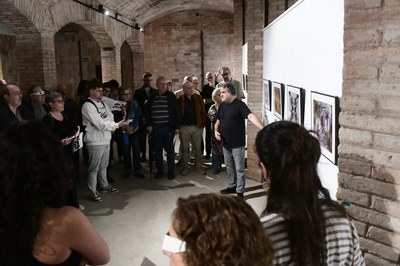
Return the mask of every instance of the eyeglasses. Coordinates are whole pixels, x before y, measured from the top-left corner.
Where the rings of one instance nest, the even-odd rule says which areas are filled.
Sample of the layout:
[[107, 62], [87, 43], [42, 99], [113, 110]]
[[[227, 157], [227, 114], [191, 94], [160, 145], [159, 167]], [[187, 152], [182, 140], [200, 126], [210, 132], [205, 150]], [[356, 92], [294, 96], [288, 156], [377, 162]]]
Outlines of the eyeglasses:
[[185, 252], [186, 248], [186, 242], [174, 237], [170, 236], [169, 233], [168, 231], [164, 238], [162, 246], [162, 250], [167, 251], [172, 253], [176, 253]]
[[40, 92], [36, 92], [29, 94], [32, 96], [44, 96], [45, 94], [45, 92], [43, 91], [38, 91]]

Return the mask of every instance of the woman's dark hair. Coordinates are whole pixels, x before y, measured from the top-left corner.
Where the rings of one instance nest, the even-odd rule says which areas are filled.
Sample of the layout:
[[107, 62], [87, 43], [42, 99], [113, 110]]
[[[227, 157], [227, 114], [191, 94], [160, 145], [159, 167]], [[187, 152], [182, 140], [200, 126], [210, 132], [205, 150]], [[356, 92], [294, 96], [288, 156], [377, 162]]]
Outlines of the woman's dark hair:
[[321, 153], [319, 140], [301, 125], [287, 121], [279, 121], [268, 125], [256, 135], [255, 148], [261, 163], [266, 167], [270, 181], [270, 186], [266, 209], [263, 214], [272, 213], [280, 213], [286, 218], [293, 259], [298, 263], [295, 265], [322, 265], [326, 257], [325, 242], [325, 217], [321, 205], [329, 205], [344, 215], [344, 209], [331, 200], [329, 191], [323, 187], [317, 172], [317, 165]]
[[244, 265], [261, 266], [270, 265], [273, 258], [273, 248], [270, 240], [265, 233], [260, 220], [258, 216], [251, 207], [242, 199], [238, 197], [217, 195], [218, 194], [201, 194], [178, 199], [176, 208], [173, 215], [173, 226], [179, 238], [186, 242], [186, 249], [182, 256], [187, 265], [193, 266], [216, 265]]
[[31, 255], [34, 240], [39, 230], [39, 222], [43, 209], [47, 207], [57, 208], [65, 205], [65, 195], [70, 185], [68, 178], [71, 169], [60, 142], [42, 122], [25, 121], [18, 124], [13, 124], [0, 133], [0, 214], [0, 262], [5, 265], [25, 265], [20, 261], [16, 261]]

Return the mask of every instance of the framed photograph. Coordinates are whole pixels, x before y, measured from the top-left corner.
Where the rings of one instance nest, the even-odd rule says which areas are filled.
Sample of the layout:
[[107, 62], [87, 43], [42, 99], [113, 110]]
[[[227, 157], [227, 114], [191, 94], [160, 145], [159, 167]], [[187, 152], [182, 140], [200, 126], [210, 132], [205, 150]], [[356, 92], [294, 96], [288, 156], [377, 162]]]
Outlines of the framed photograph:
[[263, 105], [266, 110], [271, 111], [271, 82], [268, 80], [263, 80]]
[[304, 106], [305, 90], [301, 88], [292, 86], [291, 85], [287, 85], [286, 98], [286, 106], [285, 119], [302, 125], [304, 124]]
[[337, 165], [338, 129], [338, 120], [339, 98], [315, 92], [311, 92], [311, 116], [312, 114], [311, 121], [312, 130], [316, 132], [318, 136], [321, 147], [321, 153], [330, 161]]
[[282, 120], [284, 117], [284, 84], [276, 82], [273, 82], [272, 85], [273, 105], [273, 111], [275, 116], [280, 120]]

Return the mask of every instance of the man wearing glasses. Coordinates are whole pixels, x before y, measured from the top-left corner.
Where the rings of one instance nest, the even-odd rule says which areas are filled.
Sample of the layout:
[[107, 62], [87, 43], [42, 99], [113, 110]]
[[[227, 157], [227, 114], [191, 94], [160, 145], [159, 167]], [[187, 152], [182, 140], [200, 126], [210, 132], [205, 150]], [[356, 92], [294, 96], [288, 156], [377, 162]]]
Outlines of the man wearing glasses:
[[235, 80], [232, 78], [230, 69], [227, 67], [222, 67], [220, 70], [220, 74], [222, 78], [222, 81], [226, 82], [224, 83], [229, 83], [233, 85], [235, 89], [237, 94], [236, 97], [239, 99], [244, 99], [245, 97], [242, 87], [241, 83], [239, 81]]
[[28, 91], [30, 98], [30, 102], [26, 104], [27, 109], [31, 112], [35, 119], [39, 120], [37, 121], [42, 121], [44, 117], [48, 112], [49, 111], [45, 109], [45, 92], [41, 87], [36, 85], [37, 86], [32, 86]]
[[22, 99], [22, 92], [16, 84], [12, 83], [5, 84], [1, 84], [0, 87], [0, 131], [7, 125], [12, 123], [16, 123], [20, 121], [29, 119], [33, 119], [33, 117], [26, 108], [21, 105]]

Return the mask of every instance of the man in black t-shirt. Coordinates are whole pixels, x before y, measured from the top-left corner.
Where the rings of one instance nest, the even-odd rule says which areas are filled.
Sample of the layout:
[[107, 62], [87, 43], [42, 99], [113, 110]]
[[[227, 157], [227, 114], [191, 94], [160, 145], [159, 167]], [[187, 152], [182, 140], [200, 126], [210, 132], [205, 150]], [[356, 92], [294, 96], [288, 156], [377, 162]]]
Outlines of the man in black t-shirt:
[[249, 120], [260, 129], [264, 127], [259, 120], [250, 110], [244, 102], [236, 98], [236, 91], [234, 86], [230, 83], [225, 83], [223, 82], [218, 84], [220, 90], [222, 101], [216, 116], [216, 121], [214, 129], [215, 138], [223, 143], [223, 150], [225, 163], [227, 170], [229, 183], [227, 188], [220, 191], [223, 194], [230, 194], [237, 193], [238, 196], [243, 197], [245, 185], [245, 140], [246, 134], [245, 119]]

